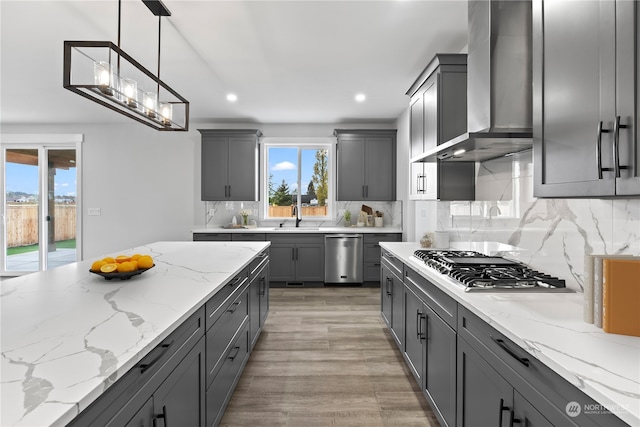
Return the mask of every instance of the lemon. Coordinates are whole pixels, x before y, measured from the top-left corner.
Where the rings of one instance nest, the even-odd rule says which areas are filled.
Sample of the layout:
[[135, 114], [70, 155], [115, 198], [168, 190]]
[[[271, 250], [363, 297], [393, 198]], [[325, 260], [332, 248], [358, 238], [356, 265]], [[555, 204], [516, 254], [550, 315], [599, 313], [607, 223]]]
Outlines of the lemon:
[[137, 265], [139, 269], [147, 269], [152, 267], [153, 265], [153, 261], [152, 257], [147, 255], [144, 255], [137, 259]]
[[107, 263], [103, 265], [102, 265], [100, 269], [101, 272], [108, 273], [113, 272], [117, 270], [117, 264], [115, 263]]
[[102, 259], [105, 263], [110, 264], [111, 264], [115, 263], [115, 259], [111, 257], [106, 257]]
[[102, 260], [96, 260], [98, 261], [94, 261], [91, 267], [91, 270], [94, 271], [100, 271], [101, 267], [106, 264], [106, 262]]
[[132, 262], [126, 261], [118, 264], [117, 265], [117, 271], [122, 273], [127, 272], [131, 272], [135, 270], [134, 264]]

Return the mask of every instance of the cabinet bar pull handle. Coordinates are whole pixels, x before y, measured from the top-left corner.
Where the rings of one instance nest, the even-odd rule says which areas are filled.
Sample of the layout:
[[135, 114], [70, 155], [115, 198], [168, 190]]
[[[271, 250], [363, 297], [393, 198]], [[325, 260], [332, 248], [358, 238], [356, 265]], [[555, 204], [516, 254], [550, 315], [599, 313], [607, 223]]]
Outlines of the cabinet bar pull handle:
[[148, 363], [144, 364], [141, 364], [139, 367], [142, 373], [146, 372], [149, 369], [162, 358], [169, 349], [173, 343], [175, 341], [160, 345], [161, 349], [162, 347], [162, 351], [152, 360]]
[[609, 133], [609, 130], [603, 128], [603, 123], [601, 120], [598, 124], [597, 131], [596, 154], [596, 159], [598, 175], [598, 179], [603, 179], [603, 176], [602, 172], [611, 170], [613, 169], [607, 168], [602, 168], [602, 133]]
[[162, 414], [160, 414], [154, 415], [153, 420], [153, 427], [157, 427], [157, 420], [159, 419], [163, 419], [164, 425], [166, 427], [168, 426], [167, 421], [167, 415], [166, 406], [163, 406], [163, 410]]
[[235, 348], [234, 346], [235, 354], [233, 356], [229, 355], [228, 358], [228, 359], [233, 361], [238, 355], [240, 350], [240, 346], [236, 346]]
[[511, 409], [509, 407], [504, 405], [504, 399], [501, 398], [500, 400], [499, 413], [499, 427], [502, 427], [503, 419], [503, 411]]
[[520, 424], [521, 422], [521, 420], [517, 418], [514, 418], [514, 411], [512, 408], [510, 411], [510, 419], [509, 426], [512, 427], [513, 427], [514, 424]]
[[227, 311], [229, 313], [234, 313], [238, 308], [242, 302], [241, 299], [240, 301], [233, 303]]
[[614, 143], [613, 147], [614, 169], [616, 178], [621, 178], [620, 170], [629, 168], [626, 166], [620, 166], [620, 160], [619, 139], [620, 129], [625, 129], [629, 127], [625, 124], [620, 124], [621, 116], [616, 116], [614, 123]]
[[504, 341], [504, 340], [496, 338], [492, 336], [489, 337], [500, 347], [511, 356], [515, 359], [522, 364], [527, 367], [529, 366], [529, 359], [527, 358], [523, 358], [519, 356], [512, 350], [508, 347]]
[[387, 287], [386, 294], [389, 296], [393, 295], [392, 294], [391, 290], [390, 292], [390, 287], [389, 285], [391, 281], [391, 279], [388, 275], [386, 278], [386, 289]]
[[421, 314], [419, 310], [417, 310], [416, 317], [416, 323], [417, 337], [420, 341], [421, 339], [421, 324], [420, 320], [421, 318]]
[[260, 284], [260, 290], [259, 295], [261, 296], [265, 296], [266, 288], [266, 281], [265, 277], [261, 277], [259, 280]]

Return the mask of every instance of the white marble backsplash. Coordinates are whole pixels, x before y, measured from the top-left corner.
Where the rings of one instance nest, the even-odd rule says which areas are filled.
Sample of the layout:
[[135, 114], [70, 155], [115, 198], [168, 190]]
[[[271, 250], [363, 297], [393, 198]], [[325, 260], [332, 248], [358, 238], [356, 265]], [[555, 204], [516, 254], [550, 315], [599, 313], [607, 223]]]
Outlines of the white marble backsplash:
[[[345, 210], [349, 210], [352, 215], [351, 222], [355, 224], [358, 212], [363, 204], [372, 208], [373, 211], [379, 211], [383, 213], [383, 227], [402, 227], [402, 202], [398, 201], [394, 202], [358, 201], [338, 201], [334, 210], [334, 220], [314, 220], [309, 217], [304, 218], [304, 226], [324, 227], [343, 226], [345, 225], [342, 213]], [[282, 219], [275, 219], [265, 220], [264, 215], [261, 210], [261, 202], [240, 202], [208, 201], [204, 203], [204, 225], [209, 226], [221, 226], [231, 224], [234, 214], [239, 222], [240, 221], [239, 212], [242, 209], [250, 210], [253, 214], [248, 217], [249, 222], [256, 221], [258, 226], [271, 225], [277, 224], [283, 221]], [[296, 222], [291, 217], [290, 222]]]
[[533, 197], [533, 177], [531, 153], [527, 152], [512, 159], [506, 158], [479, 164], [476, 191], [483, 201], [465, 202], [416, 202], [416, 241], [425, 231], [438, 230], [449, 230], [451, 242], [495, 241], [518, 247], [519, 251], [505, 254], [541, 271], [564, 279], [570, 288], [581, 292], [584, 278], [584, 255], [589, 254], [629, 254], [640, 255], [640, 199], [537, 199]]

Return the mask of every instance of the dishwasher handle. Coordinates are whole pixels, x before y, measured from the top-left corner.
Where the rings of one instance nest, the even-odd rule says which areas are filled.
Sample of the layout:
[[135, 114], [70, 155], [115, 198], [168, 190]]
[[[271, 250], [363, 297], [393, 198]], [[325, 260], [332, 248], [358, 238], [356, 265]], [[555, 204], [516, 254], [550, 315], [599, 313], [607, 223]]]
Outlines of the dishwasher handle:
[[329, 239], [338, 238], [342, 239], [347, 238], [357, 239], [361, 239], [364, 237], [360, 234], [333, 234], [331, 235], [325, 235], [325, 239]]

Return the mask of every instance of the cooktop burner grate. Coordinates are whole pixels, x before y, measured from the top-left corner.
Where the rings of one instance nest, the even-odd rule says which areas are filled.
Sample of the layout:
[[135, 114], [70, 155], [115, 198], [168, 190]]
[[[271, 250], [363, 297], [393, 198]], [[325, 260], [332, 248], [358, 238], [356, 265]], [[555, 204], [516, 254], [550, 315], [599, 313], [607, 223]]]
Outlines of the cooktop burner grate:
[[525, 290], [566, 291], [566, 285], [564, 280], [536, 271], [521, 263], [501, 257], [489, 256], [473, 251], [450, 251], [428, 250], [415, 250], [414, 256], [424, 261], [426, 265], [456, 280], [465, 287], [465, 291], [496, 290]]

